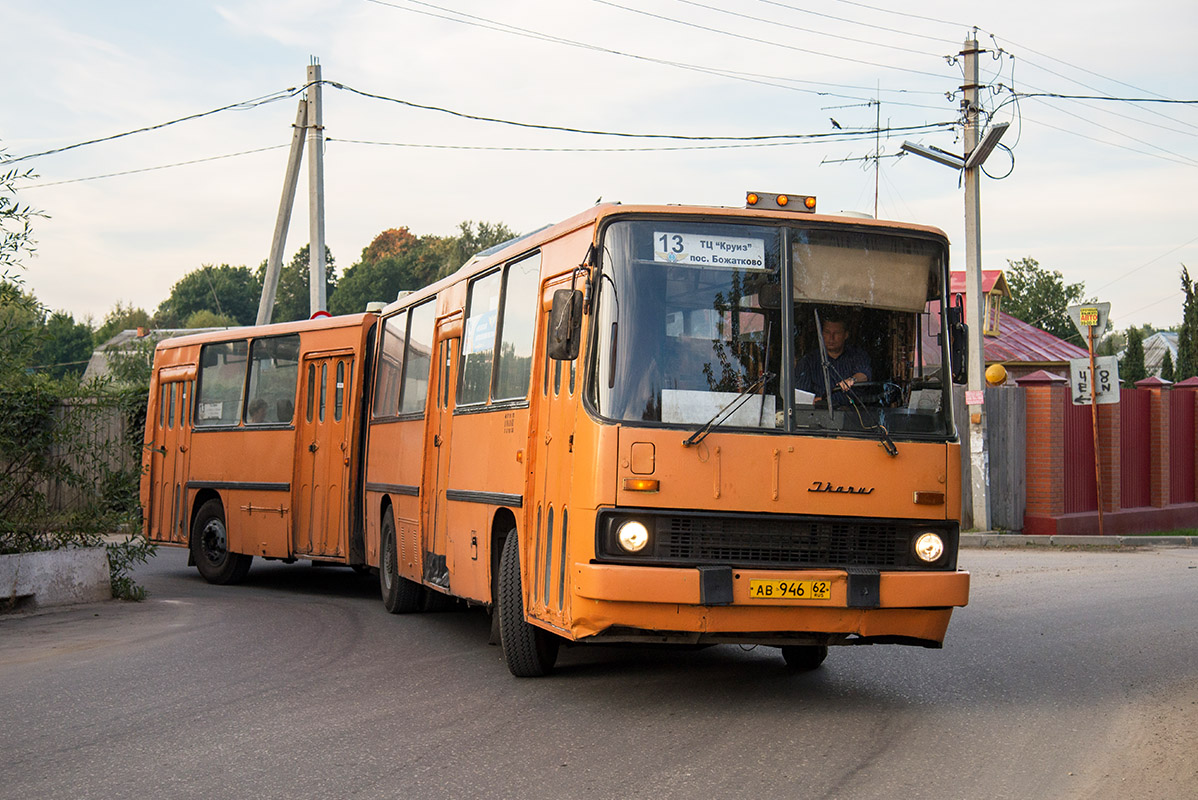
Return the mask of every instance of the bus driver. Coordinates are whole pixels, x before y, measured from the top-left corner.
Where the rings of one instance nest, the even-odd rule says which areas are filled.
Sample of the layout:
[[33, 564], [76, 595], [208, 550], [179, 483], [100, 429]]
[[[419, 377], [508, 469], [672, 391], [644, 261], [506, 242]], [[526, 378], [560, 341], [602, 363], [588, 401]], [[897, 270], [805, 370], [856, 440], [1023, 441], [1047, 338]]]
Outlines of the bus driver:
[[[830, 382], [833, 388], [832, 399], [833, 407], [849, 405], [851, 401], [847, 392], [857, 383], [871, 380], [872, 372], [868, 356], [864, 350], [849, 343], [849, 333], [845, 317], [836, 310], [830, 310], [822, 316], [821, 329], [828, 360]], [[825, 392], [825, 386], [820, 353], [818, 345], [806, 353], [798, 362], [796, 388], [812, 393], [821, 400]]]

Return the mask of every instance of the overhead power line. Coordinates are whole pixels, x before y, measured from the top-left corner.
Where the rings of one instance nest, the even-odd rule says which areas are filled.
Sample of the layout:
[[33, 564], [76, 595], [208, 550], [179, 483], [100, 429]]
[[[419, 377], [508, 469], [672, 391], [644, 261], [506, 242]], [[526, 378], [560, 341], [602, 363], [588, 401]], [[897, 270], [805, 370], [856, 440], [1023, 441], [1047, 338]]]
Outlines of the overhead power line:
[[[804, 133], [749, 135], [700, 135], [665, 133], [645, 133], [599, 130], [547, 124], [525, 122], [473, 114], [359, 90], [341, 83], [325, 80], [324, 84], [355, 94], [372, 99], [390, 102], [413, 108], [441, 113], [465, 119], [532, 129], [588, 135], [648, 139], [664, 139], [694, 141], [748, 142], [774, 140], [791, 140], [834, 137], [844, 135], [845, 131], [832, 131], [825, 133]], [[955, 122], [927, 123], [915, 126], [889, 128], [896, 133], [952, 126]], [[875, 132], [872, 128], [862, 132], [872, 136]]]
[[757, 0], [759, 2], [774, 6], [783, 8], [800, 13], [812, 15], [840, 22], [884, 31], [888, 33], [896, 34], [928, 40], [955, 46], [958, 41], [929, 35], [897, 30], [890, 26], [877, 25], [848, 18], [810, 10], [776, 0]]
[[[872, 129], [839, 130], [826, 133], [796, 134], [783, 141], [746, 141], [718, 144], [702, 144], [626, 147], [563, 147], [484, 145], [467, 145], [436, 143], [398, 142], [327, 137], [326, 142], [425, 149], [484, 151], [586, 153], [595, 152], [660, 152], [791, 146], [816, 142], [829, 143], [858, 141], [874, 137], [879, 131]], [[934, 123], [929, 125], [882, 129], [886, 133], [930, 132], [952, 123]]]
[[23, 188], [22, 190], [34, 189], [97, 180], [107, 178], [148, 172], [214, 161], [290, 147], [286, 144], [282, 144], [208, 157], [149, 167], [121, 171], [91, 176], [44, 183], [36, 183]]
[[944, 78], [943, 74], [935, 73], [829, 53], [779, 42], [772, 41], [735, 33], [642, 10], [623, 5], [607, 0], [592, 0], [592, 2], [695, 29], [702, 30], [742, 40], [822, 57], [843, 61], [940, 79]]
[[838, 34], [826, 32], [778, 21], [755, 16], [741, 12], [725, 9], [695, 0], [676, 0], [676, 2], [713, 11], [751, 21], [764, 23], [772, 27], [779, 27], [802, 32], [875, 47], [879, 47], [922, 56], [937, 58], [938, 56], [926, 52], [904, 47]]
[[965, 23], [954, 22], [938, 18], [910, 13], [871, 5], [853, 0], [836, 0], [844, 4], [884, 13], [892, 14], [908, 18], [921, 20], [954, 27], [960, 29], [973, 27]]
[[1022, 98], [1050, 98], [1076, 100], [1085, 100], [1108, 101], [1128, 103], [1157, 103], [1191, 105], [1198, 105], [1198, 100], [1194, 99], [1183, 100], [1160, 97], [1145, 98], [1117, 97], [1106, 95], [1072, 95], [1044, 92], [1027, 93], [1017, 92], [1016, 96]]
[[301, 86], [280, 91], [249, 100], [242, 101], [206, 111], [186, 116], [161, 123], [44, 151], [6, 159], [0, 157], [0, 163], [13, 163], [60, 153], [82, 147], [101, 143], [141, 133], [162, 129], [170, 126], [232, 110], [244, 110], [291, 97], [305, 90], [308, 86]]
[[[364, 0], [370, 3], [403, 12], [417, 14], [441, 20], [548, 43], [557, 44], [598, 53], [604, 53], [647, 63], [652, 63], [718, 77], [820, 96], [842, 98], [863, 101], [869, 98], [829, 91], [803, 88], [799, 86], [780, 85], [774, 81], [874, 93], [876, 88], [754, 73], [676, 61], [624, 51], [545, 33], [448, 8], [420, 0], [406, 0], [408, 6], [385, 0]], [[887, 89], [881, 91], [910, 94], [943, 94], [938, 91]]]

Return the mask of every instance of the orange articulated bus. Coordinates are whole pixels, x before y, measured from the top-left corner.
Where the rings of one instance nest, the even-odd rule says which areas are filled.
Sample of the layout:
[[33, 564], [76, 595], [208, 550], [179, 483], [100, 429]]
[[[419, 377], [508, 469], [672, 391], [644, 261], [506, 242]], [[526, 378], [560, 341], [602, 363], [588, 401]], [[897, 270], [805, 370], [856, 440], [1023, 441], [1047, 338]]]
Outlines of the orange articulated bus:
[[[957, 570], [960, 459], [951, 401], [949, 316], [927, 315], [929, 303], [943, 303], [948, 287], [948, 240], [932, 227], [814, 214], [814, 198], [753, 194], [747, 209], [605, 205], [477, 256], [454, 275], [396, 301], [379, 314], [208, 335], [161, 345], [147, 427], [150, 467], [142, 489], [150, 538], [190, 545], [200, 571], [210, 542], [222, 543], [239, 566], [243, 557], [322, 558], [378, 569], [384, 604], [392, 613], [414, 612], [444, 595], [491, 607], [507, 665], [519, 677], [550, 672], [562, 642], [776, 645], [793, 669], [817, 668], [831, 645], [890, 643], [940, 647], [953, 609], [968, 602], [969, 573]], [[308, 440], [279, 421], [256, 427], [207, 403], [204, 343], [245, 341], [250, 360], [258, 339], [298, 334], [294, 394], [300, 407], [317, 397], [303, 364], [315, 340], [341, 324], [357, 363], [345, 391], [361, 391], [344, 443], [345, 475], [335, 554], [302, 551], [300, 477]], [[223, 424], [187, 432], [224, 471], [199, 479], [196, 458], [154, 468], [171, 398], [163, 383], [196, 379], [193, 406]], [[249, 466], [256, 458], [242, 445], [221, 445], [217, 436], [253, 438], [279, 426], [278, 460], [292, 455], [288, 478], [235, 478], [233, 451]], [[275, 539], [233, 530], [260, 518], [237, 508], [273, 507]], [[203, 527], [217, 498], [225, 511], [216, 536]], [[228, 400], [247, 415], [252, 389]], [[253, 386], [252, 366], [242, 366], [243, 387]]]
[[144, 532], [152, 542], [190, 547], [190, 562], [212, 583], [234, 583], [244, 577], [254, 556], [291, 561], [298, 558], [360, 566], [365, 565], [359, 508], [352, 501], [361, 478], [362, 419], [367, 341], [377, 318], [372, 313], [216, 332], [164, 340], [157, 345], [149, 398], [141, 488]]

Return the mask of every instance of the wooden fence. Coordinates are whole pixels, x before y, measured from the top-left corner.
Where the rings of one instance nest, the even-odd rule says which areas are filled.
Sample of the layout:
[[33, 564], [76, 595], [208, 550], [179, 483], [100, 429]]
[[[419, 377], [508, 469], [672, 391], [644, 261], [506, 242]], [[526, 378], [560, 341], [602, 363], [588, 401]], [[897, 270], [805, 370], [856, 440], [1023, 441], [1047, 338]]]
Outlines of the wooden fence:
[[[1022, 530], [1026, 501], [1026, 399], [1022, 388], [1002, 386], [985, 388], [984, 404], [986, 417], [986, 443], [989, 471], [988, 495], [991, 511], [991, 528], [1016, 531]], [[954, 412], [961, 444], [961, 475], [962, 495], [961, 522], [963, 530], [973, 529], [972, 486], [968, 411], [965, 401], [965, 386], [954, 386]]]
[[117, 403], [101, 398], [74, 398], [63, 401], [56, 413], [57, 423], [65, 431], [64, 443], [54, 446], [50, 456], [67, 468], [72, 477], [68, 479], [54, 479], [44, 482], [40, 488], [46, 498], [50, 510], [56, 512], [81, 510], [103, 501], [105, 492], [113, 490], [123, 475], [139, 468], [139, 455], [128, 445], [129, 425], [124, 411]]

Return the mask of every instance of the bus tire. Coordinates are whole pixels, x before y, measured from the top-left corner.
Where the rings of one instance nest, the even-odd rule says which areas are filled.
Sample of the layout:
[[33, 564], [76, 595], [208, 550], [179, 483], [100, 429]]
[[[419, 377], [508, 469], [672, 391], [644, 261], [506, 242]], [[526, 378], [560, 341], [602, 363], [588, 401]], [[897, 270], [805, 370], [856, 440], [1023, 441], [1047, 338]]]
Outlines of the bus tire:
[[420, 610], [422, 603], [423, 587], [399, 575], [398, 570], [398, 557], [396, 547], [396, 534], [392, 508], [387, 508], [384, 514], [381, 531], [381, 551], [379, 573], [380, 589], [385, 609], [390, 613], [397, 614], [411, 613]]
[[815, 670], [823, 663], [828, 653], [828, 647], [821, 645], [793, 645], [780, 647], [782, 655], [787, 665], [791, 670], [803, 672]]
[[228, 538], [222, 503], [218, 498], [211, 498], [201, 505], [196, 515], [191, 541], [192, 556], [199, 573], [209, 583], [223, 585], [239, 583], [247, 576], [253, 556], [229, 552], [228, 547]]
[[550, 673], [556, 661], [560, 640], [553, 634], [529, 623], [525, 618], [520, 571], [519, 548], [517, 533], [514, 529], [509, 532], [504, 542], [500, 564], [498, 611], [500, 632], [500, 642], [505, 661], [511, 673], [517, 677], [540, 677]]

